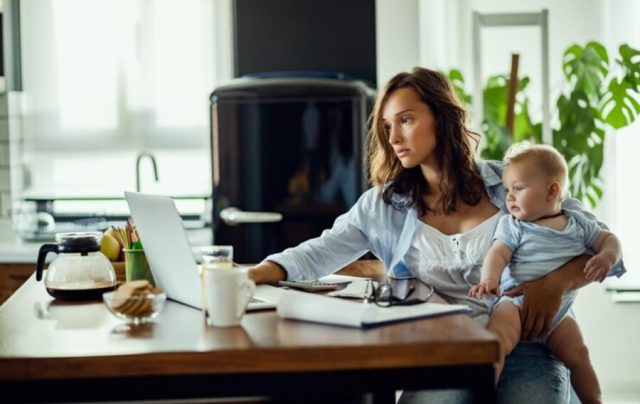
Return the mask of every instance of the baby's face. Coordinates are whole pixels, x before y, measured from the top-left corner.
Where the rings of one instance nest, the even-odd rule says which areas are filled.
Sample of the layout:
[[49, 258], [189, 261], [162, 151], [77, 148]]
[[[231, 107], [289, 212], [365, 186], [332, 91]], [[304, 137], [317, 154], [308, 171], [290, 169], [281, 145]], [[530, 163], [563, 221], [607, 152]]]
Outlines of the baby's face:
[[534, 221], [547, 214], [554, 207], [555, 199], [547, 197], [549, 188], [548, 182], [535, 166], [531, 160], [515, 163], [510, 163], [505, 169], [503, 173], [503, 184], [507, 193], [506, 200], [508, 210], [515, 218], [525, 221]]

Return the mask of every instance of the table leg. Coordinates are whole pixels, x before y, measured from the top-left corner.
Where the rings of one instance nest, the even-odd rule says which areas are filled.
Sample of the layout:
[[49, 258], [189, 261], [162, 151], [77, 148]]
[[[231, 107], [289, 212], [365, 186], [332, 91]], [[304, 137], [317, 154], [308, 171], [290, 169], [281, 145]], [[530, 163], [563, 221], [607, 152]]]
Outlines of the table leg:
[[496, 393], [494, 377], [494, 369], [492, 365], [488, 365], [483, 368], [482, 371], [477, 374], [477, 379], [470, 390], [471, 396], [471, 402], [476, 403], [494, 403], [496, 400]]
[[396, 400], [395, 390], [383, 390], [381, 391], [376, 391], [369, 394], [370, 400], [366, 403], [375, 404], [395, 404]]

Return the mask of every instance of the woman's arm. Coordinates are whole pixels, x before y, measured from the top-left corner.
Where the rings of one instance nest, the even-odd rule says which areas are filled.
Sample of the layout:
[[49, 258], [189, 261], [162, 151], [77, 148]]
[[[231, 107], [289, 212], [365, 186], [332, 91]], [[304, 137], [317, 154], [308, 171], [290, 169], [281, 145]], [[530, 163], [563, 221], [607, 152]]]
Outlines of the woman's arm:
[[505, 294], [511, 296], [515, 296], [521, 293], [524, 294], [521, 310], [522, 328], [522, 339], [535, 339], [545, 335], [552, 329], [552, 321], [559, 310], [563, 293], [567, 291], [578, 289], [592, 282], [586, 278], [584, 270], [586, 263], [591, 257], [586, 254], [575, 258], [542, 278], [525, 283]]
[[[378, 280], [383, 280], [386, 276], [382, 261], [376, 260], [360, 260], [350, 263], [335, 273], [343, 275], [366, 277]], [[270, 284], [274, 284], [281, 280], [287, 280], [287, 274], [283, 267], [272, 261], [264, 261], [249, 269], [249, 277], [257, 284], [265, 283]]]
[[287, 274], [283, 267], [272, 261], [264, 261], [249, 269], [249, 277], [257, 284], [261, 284], [265, 283], [270, 284], [274, 284], [278, 283], [278, 281], [287, 279]]
[[386, 277], [383, 262], [379, 260], [371, 259], [373, 260], [357, 260], [347, 265], [335, 273], [342, 275], [365, 277], [380, 281], [384, 280]]
[[[323, 231], [320, 236], [305, 241], [281, 252], [269, 255], [257, 266], [254, 275], [259, 282], [270, 282], [281, 280], [284, 275], [287, 280], [314, 280], [333, 273], [353, 261], [359, 258], [369, 251], [391, 251], [390, 247], [380, 242], [380, 238], [385, 235], [385, 229], [391, 232], [400, 231], [399, 225], [400, 221], [393, 215], [396, 211], [382, 201], [379, 195], [379, 188], [372, 188], [361, 196], [357, 203], [347, 212], [338, 217], [331, 228]], [[281, 267], [282, 271], [276, 271], [276, 263]], [[265, 265], [264, 261], [271, 262]]]

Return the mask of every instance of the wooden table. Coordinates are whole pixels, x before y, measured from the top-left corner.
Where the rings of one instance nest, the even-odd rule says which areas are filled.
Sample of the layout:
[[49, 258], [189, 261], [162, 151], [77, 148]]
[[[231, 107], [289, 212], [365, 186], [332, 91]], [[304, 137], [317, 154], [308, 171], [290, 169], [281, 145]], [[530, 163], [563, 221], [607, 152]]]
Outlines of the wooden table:
[[12, 397], [27, 401], [150, 400], [178, 398], [245, 396], [269, 396], [281, 401], [305, 402], [305, 395], [326, 395], [329, 403], [334, 393], [355, 394], [364, 393], [375, 402], [394, 402], [394, 391], [459, 387], [470, 388], [479, 402], [494, 402], [493, 364], [498, 358], [497, 339], [464, 314], [401, 323], [363, 330], [280, 319], [274, 311], [256, 312], [245, 315], [241, 327], [217, 328], [206, 326], [201, 312], [174, 302], [167, 302], [164, 310], [154, 323], [128, 329], [121, 321], [112, 316], [102, 302], [66, 303], [49, 298], [43, 285], [32, 276], [0, 309], [0, 399]]

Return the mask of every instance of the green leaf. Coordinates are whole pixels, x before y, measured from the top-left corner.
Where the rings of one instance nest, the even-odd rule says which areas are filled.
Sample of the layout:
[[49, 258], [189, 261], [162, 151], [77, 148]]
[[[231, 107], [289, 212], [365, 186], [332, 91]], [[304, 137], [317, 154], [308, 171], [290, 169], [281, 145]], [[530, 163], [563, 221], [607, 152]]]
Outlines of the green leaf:
[[527, 87], [530, 81], [530, 78], [527, 76], [525, 76], [519, 80], [518, 85], [518, 92], [523, 92]]
[[588, 169], [589, 161], [585, 155], [579, 155], [574, 157], [568, 161], [570, 176], [569, 175], [570, 183], [570, 189], [573, 196], [578, 199], [588, 201], [593, 207], [598, 202], [591, 196], [589, 190], [590, 190], [593, 179]]
[[[590, 149], [585, 153], [588, 157], [588, 169], [590, 178], [594, 179], [599, 177], [600, 172], [603, 164], [604, 156], [604, 144], [602, 143], [597, 145]], [[590, 188], [594, 187], [592, 181], [590, 184]]]
[[603, 188], [598, 184], [594, 181], [595, 182], [591, 184], [591, 189], [594, 193], [597, 198], [597, 199], [601, 199], [603, 195]]
[[554, 145], [566, 159], [569, 166], [569, 187], [573, 196], [594, 206], [600, 198], [597, 191], [593, 188], [599, 177], [604, 155], [603, 147], [605, 134], [600, 111], [589, 103], [589, 99], [582, 89], [575, 89], [570, 93], [559, 97], [557, 101], [557, 108], [561, 127], [553, 131]]
[[636, 92], [640, 92], [639, 85], [640, 87], [640, 51], [630, 47], [626, 44], [622, 44], [619, 49], [619, 52], [622, 58], [621, 63], [625, 71], [625, 80], [628, 81], [631, 86], [634, 87]]
[[576, 68], [577, 62], [580, 58], [583, 52], [583, 48], [577, 44], [575, 44], [566, 49], [563, 55], [563, 71], [567, 80], [570, 81], [575, 74], [574, 72]]
[[590, 97], [600, 98], [600, 87], [602, 82], [609, 72], [608, 65], [609, 60], [606, 49], [597, 42], [590, 42], [583, 48], [578, 45], [574, 45], [567, 49], [563, 56], [563, 70], [568, 80], [575, 85], [576, 88], [581, 89]]
[[609, 84], [608, 91], [603, 99], [600, 109], [601, 113], [604, 117], [605, 122], [617, 129], [624, 127], [634, 121], [640, 112], [640, 103], [635, 99], [637, 96], [634, 92], [628, 81], [621, 79], [616, 80], [614, 77]]
[[485, 120], [505, 125], [506, 116], [507, 86], [506, 76], [502, 75], [500, 76], [493, 76], [489, 78], [486, 86], [483, 92], [483, 115]]
[[534, 142], [535, 143], [539, 144], [543, 143], [542, 138], [542, 123], [536, 123], [531, 126], [531, 130], [532, 134], [531, 138]]
[[465, 87], [465, 82], [464, 77], [461, 71], [457, 69], [451, 69], [447, 75], [453, 85], [455, 91], [458, 98], [462, 103], [468, 107], [471, 107], [472, 97], [466, 92]]
[[603, 45], [598, 42], [594, 41], [591, 41], [587, 43], [586, 48], [589, 49], [594, 52], [598, 55], [599, 59], [603, 61], [605, 70], [609, 71], [608, 70], [609, 59], [607, 50], [606, 49]]
[[454, 82], [458, 82], [464, 84], [464, 79], [463, 75], [460, 70], [456, 69], [451, 69], [449, 72], [448, 76], [450, 80]]
[[536, 138], [533, 129], [533, 125], [531, 119], [529, 115], [529, 101], [526, 97], [522, 102], [518, 103], [519, 113], [516, 114], [514, 121], [514, 125], [513, 142], [521, 142], [527, 140], [531, 141], [535, 143], [539, 143]]
[[495, 160], [502, 160], [506, 151], [511, 144], [511, 138], [508, 134], [506, 128], [502, 125], [497, 124], [491, 121], [485, 120], [483, 123], [483, 132], [485, 133], [486, 141], [485, 147], [482, 151], [481, 156], [486, 159]]
[[529, 119], [528, 115], [522, 114], [516, 114], [514, 121], [514, 125], [513, 142], [521, 142], [527, 140], [532, 140], [533, 134], [532, 135], [531, 123]]
[[497, 87], [502, 88], [506, 88], [507, 86], [508, 79], [506, 75], [493, 75], [495, 76], [490, 76], [487, 81], [486, 88], [493, 88]]

